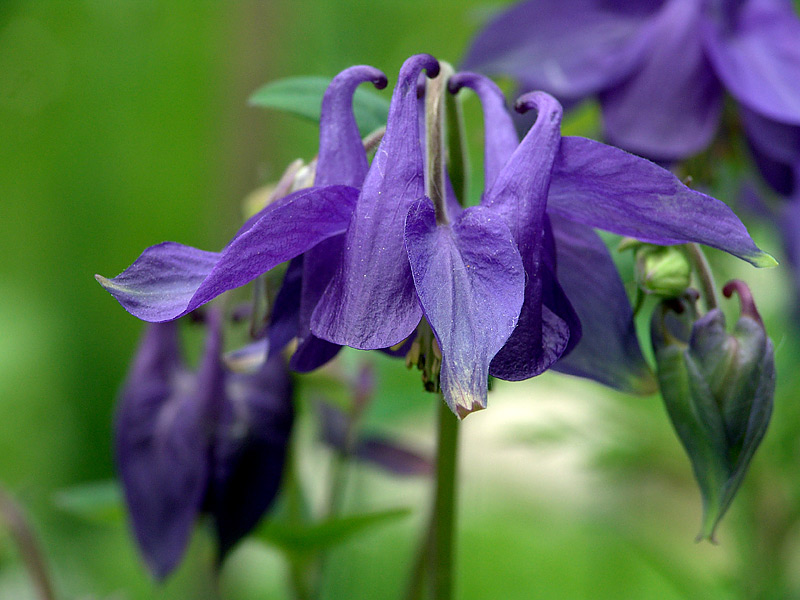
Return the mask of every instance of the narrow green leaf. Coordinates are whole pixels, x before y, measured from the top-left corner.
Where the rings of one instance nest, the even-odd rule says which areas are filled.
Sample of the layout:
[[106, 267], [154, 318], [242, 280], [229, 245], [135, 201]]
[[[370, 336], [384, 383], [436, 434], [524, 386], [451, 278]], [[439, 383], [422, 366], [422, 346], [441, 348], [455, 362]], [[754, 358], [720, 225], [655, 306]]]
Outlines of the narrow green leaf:
[[[249, 105], [285, 111], [319, 123], [323, 95], [331, 80], [325, 77], [311, 76], [309, 77], [292, 77], [275, 81], [263, 86], [250, 97]], [[388, 99], [363, 86], [356, 90], [353, 101], [353, 109], [362, 137], [386, 124], [389, 105]]]
[[262, 541], [280, 548], [287, 552], [295, 554], [307, 554], [326, 549], [339, 544], [371, 528], [389, 523], [405, 517], [411, 514], [411, 509], [394, 509], [390, 510], [331, 519], [310, 525], [291, 524], [272, 521], [268, 521], [260, 527], [256, 536]]
[[55, 493], [53, 501], [56, 506], [63, 511], [86, 520], [94, 522], [111, 523], [122, 520], [124, 516], [124, 505], [120, 488], [116, 481], [109, 480], [88, 483], [79, 485], [61, 490]]

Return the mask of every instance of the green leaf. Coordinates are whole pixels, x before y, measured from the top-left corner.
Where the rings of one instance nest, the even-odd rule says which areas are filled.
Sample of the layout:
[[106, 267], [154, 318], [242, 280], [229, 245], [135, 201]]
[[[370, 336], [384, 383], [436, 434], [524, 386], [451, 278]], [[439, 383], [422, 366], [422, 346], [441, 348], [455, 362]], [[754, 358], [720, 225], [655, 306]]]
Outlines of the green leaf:
[[[275, 81], [265, 85], [254, 93], [249, 100], [249, 105], [285, 111], [319, 123], [323, 95], [331, 80], [326, 77], [310, 77], [292, 77]], [[367, 88], [363, 87], [356, 90], [353, 100], [353, 109], [362, 137], [386, 124], [389, 106], [389, 100]]]
[[260, 527], [256, 536], [262, 541], [280, 548], [288, 553], [295, 554], [308, 554], [335, 546], [371, 528], [389, 523], [403, 518], [411, 514], [411, 509], [394, 509], [390, 510], [331, 519], [310, 525], [269, 521]]
[[63, 511], [89, 521], [103, 523], [113, 523], [124, 519], [124, 505], [120, 488], [116, 481], [109, 480], [88, 483], [64, 489], [55, 493], [53, 501], [56, 506]]

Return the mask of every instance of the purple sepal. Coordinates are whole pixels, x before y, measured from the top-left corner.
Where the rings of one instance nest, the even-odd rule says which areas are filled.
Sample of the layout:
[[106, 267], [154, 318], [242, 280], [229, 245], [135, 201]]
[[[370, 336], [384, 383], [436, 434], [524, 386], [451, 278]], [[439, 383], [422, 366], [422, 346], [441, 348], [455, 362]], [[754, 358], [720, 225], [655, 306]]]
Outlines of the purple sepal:
[[361, 349], [389, 348], [409, 336], [417, 325], [422, 313], [417, 300], [407, 256], [403, 248], [403, 233], [405, 217], [411, 204], [424, 195], [423, 160], [418, 128], [417, 78], [424, 68], [430, 78], [438, 73], [439, 63], [430, 55], [417, 55], [408, 59], [401, 69], [391, 102], [385, 134], [372, 162], [345, 236], [342, 258], [337, 270], [312, 315], [311, 326], [312, 333], [333, 343]]
[[224, 379], [219, 357], [220, 341], [218, 327], [212, 328], [198, 374], [194, 375], [183, 367], [178, 348], [177, 324], [155, 324], [148, 328], [124, 387], [115, 422], [115, 457], [136, 539], [149, 569], [157, 579], [162, 579], [176, 567], [183, 555], [196, 517], [201, 508], [208, 479], [208, 457], [212, 427], [223, 391]]
[[292, 387], [286, 368], [280, 356], [267, 361], [257, 373], [249, 375], [231, 374], [227, 380], [225, 402], [216, 424], [209, 485], [204, 508], [212, 516], [219, 544], [219, 554], [221, 558], [243, 537], [253, 529], [274, 500], [280, 485], [293, 418]]
[[751, 0], [743, 2], [732, 23], [725, 19], [706, 19], [703, 24], [706, 50], [719, 76], [733, 96], [743, 104], [767, 118], [789, 124], [800, 125], [800, 27], [800, 20], [791, 2], [779, 0]]
[[302, 190], [278, 200], [264, 209], [247, 231], [238, 233], [236, 238], [220, 253], [212, 253], [170, 242], [150, 247], [125, 271], [113, 279], [97, 276], [98, 281], [133, 315], [146, 321], [157, 322], [169, 321], [184, 315], [226, 291], [243, 285], [279, 264], [303, 253], [325, 239], [345, 232], [359, 191], [349, 186], [329, 186]]
[[514, 330], [522, 303], [525, 274], [520, 256], [510, 232], [502, 220], [487, 207], [473, 207], [465, 210], [452, 225], [437, 226], [434, 208], [429, 199], [423, 199], [413, 205], [406, 218], [405, 243], [420, 304], [441, 348], [442, 358], [440, 381], [444, 399], [453, 412], [461, 418], [473, 411], [485, 408], [490, 361]]
[[645, 394], [656, 392], [655, 378], [642, 354], [636, 333], [632, 310], [624, 286], [606, 246], [597, 234], [589, 227], [557, 217], [551, 217], [557, 250], [559, 280], [581, 320], [583, 335], [575, 349], [555, 363], [554, 370], [572, 375], [589, 378], [611, 387], [633, 393]]
[[581, 98], [613, 84], [628, 74], [640, 60], [643, 48], [642, 28], [663, 3], [659, 0], [632, 2], [628, 0], [529, 0], [504, 11], [484, 28], [473, 42], [462, 64], [462, 68], [494, 75], [501, 74], [515, 78], [524, 90], [541, 89], [565, 99]]
[[686, 187], [670, 172], [646, 160], [598, 142], [578, 137], [563, 137], [555, 164], [548, 197], [548, 211], [564, 218], [651, 243], [665, 245], [695, 242], [718, 248], [758, 266], [773, 266], [774, 259], [756, 247], [743, 224], [724, 203]]
[[645, 36], [647, 47], [643, 60], [630, 77], [600, 94], [605, 135], [610, 143], [652, 159], [665, 160], [679, 159], [703, 150], [709, 143], [717, 128], [722, 106], [722, 90], [703, 49], [700, 20], [701, 6], [695, 1], [669, 1], [647, 26]]

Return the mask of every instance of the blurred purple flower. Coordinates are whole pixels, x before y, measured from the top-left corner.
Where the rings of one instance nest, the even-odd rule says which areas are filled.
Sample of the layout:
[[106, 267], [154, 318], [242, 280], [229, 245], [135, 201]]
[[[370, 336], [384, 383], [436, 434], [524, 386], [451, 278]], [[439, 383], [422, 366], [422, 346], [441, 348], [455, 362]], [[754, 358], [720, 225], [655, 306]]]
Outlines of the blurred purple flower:
[[199, 512], [211, 514], [222, 556], [256, 525], [275, 497], [279, 486], [293, 417], [290, 381], [281, 358], [265, 362], [257, 374], [245, 375], [225, 371], [220, 360], [221, 342], [219, 316], [212, 310], [204, 354], [196, 372], [185, 367], [178, 343], [178, 330], [176, 322], [149, 325], [122, 392], [115, 423], [115, 455], [135, 536], [150, 571], [161, 580], [179, 564]]
[[352, 440], [352, 430], [355, 418], [324, 401], [319, 402], [321, 433], [322, 439], [326, 444], [347, 456], [351, 456], [359, 461], [372, 464], [396, 476], [428, 476], [434, 472], [434, 464], [431, 459], [399, 443], [378, 435], [360, 434]]
[[[515, 78], [522, 90], [546, 90], [568, 104], [596, 94], [601, 105], [606, 139], [619, 147], [658, 160], [682, 159], [706, 148], [719, 125], [724, 88], [739, 102], [750, 143], [763, 160], [790, 166], [800, 158], [800, 22], [789, 0], [574, 0], [530, 0], [518, 4], [494, 18], [474, 39], [462, 66], [492, 75], [508, 75]], [[786, 187], [785, 176], [773, 173], [772, 184]]]

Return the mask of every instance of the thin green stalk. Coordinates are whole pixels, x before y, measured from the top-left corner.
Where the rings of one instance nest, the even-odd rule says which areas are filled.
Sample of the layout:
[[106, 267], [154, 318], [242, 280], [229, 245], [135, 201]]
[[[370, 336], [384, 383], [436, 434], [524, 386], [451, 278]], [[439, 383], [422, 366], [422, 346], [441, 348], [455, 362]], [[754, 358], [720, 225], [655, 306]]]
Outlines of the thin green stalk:
[[685, 245], [687, 254], [693, 265], [700, 282], [701, 290], [707, 309], [711, 310], [718, 307], [719, 303], [713, 276], [710, 265], [701, 248], [695, 243], [690, 243]]
[[10, 495], [0, 488], [0, 520], [7, 528], [18, 549], [20, 557], [28, 571], [30, 578], [36, 589], [37, 597], [41, 600], [55, 600], [55, 593], [45, 560], [35, 535], [23, 511], [17, 504]]
[[457, 464], [459, 425], [458, 419], [440, 398], [439, 406], [437, 467], [432, 529], [432, 577], [433, 599], [438, 600], [449, 600], [453, 599], [454, 544], [456, 520]]

